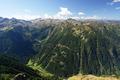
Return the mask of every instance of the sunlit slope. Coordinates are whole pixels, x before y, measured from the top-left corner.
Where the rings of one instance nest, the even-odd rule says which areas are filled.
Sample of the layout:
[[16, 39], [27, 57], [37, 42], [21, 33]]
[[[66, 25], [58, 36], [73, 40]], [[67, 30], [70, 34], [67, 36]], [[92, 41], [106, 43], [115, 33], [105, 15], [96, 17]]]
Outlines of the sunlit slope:
[[[44, 74], [43, 73], [36, 70], [34, 70], [27, 66], [21, 63], [17, 60], [11, 57], [4, 55], [0, 55], [0, 80], [19, 80], [17, 79], [22, 80], [63, 80], [58, 77], [53, 75], [49, 76], [51, 75], [45, 75], [48, 73]], [[21, 74], [21, 78], [20, 76]]]
[[78, 76], [73, 76], [67, 79], [70, 80], [120, 80], [120, 78], [119, 77], [111, 76], [102, 76], [100, 77], [92, 75], [76, 75]]

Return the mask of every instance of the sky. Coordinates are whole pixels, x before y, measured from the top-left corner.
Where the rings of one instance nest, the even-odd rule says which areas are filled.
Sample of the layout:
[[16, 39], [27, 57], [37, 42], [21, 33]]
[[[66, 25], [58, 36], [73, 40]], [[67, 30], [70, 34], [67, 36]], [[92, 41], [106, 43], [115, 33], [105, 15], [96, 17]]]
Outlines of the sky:
[[72, 18], [75, 19], [105, 19], [116, 20], [120, 20], [120, 0], [0, 0], [0, 17], [14, 18], [21, 19], [29, 20], [39, 18], [45, 18], [62, 19]]

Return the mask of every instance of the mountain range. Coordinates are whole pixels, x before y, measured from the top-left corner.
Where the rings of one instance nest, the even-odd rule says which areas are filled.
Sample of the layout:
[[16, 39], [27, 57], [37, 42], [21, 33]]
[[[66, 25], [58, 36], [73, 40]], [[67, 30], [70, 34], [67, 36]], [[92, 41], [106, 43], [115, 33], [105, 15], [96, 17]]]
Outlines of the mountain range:
[[[108, 20], [79, 20], [69, 19], [65, 20], [53, 19], [37, 19], [28, 21], [24, 20], [21, 20], [13, 18], [12, 19], [4, 18], [0, 17], [0, 55], [3, 57], [0, 57], [0, 70], [4, 70], [0, 72], [0, 76], [4, 78], [3, 80], [5, 80], [5, 78], [4, 77], [9, 75], [11, 78], [21, 73], [25, 73], [29, 75], [29, 79], [34, 80], [62, 80], [63, 78], [67, 78], [71, 76], [79, 74], [88, 75], [90, 74], [98, 76], [107, 75], [113, 75], [120, 76], [120, 42], [119, 44], [120, 38], [120, 21]], [[2, 75], [5, 74], [5, 76]], [[37, 77], [37, 79], [34, 78]]]

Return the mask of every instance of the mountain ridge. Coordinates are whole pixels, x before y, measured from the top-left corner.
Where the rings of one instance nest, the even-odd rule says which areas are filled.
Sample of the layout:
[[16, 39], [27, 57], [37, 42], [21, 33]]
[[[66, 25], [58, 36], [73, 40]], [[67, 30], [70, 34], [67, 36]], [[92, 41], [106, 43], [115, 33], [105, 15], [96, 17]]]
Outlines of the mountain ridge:
[[15, 19], [0, 18], [0, 54], [5, 54], [9, 56], [15, 57], [15, 58], [20, 60], [21, 62], [34, 69], [38, 71], [43, 71], [43, 73], [47, 74], [47, 72], [54, 75], [62, 77], [69, 77], [73, 75], [80, 74], [91, 74], [99, 76], [104, 75], [120, 75], [120, 45], [119, 40], [120, 42], [120, 21], [104, 20], [79, 20], [69, 19], [65, 20], [53, 19], [37, 19], [30, 21]]

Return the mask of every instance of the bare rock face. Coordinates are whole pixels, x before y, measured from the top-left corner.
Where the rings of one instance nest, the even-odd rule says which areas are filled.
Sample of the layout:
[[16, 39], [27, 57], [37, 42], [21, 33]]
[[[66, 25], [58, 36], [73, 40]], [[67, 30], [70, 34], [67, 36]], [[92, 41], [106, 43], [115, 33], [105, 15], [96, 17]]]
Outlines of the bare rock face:
[[16, 75], [12, 80], [27, 80], [27, 77], [25, 73], [20, 73]]

